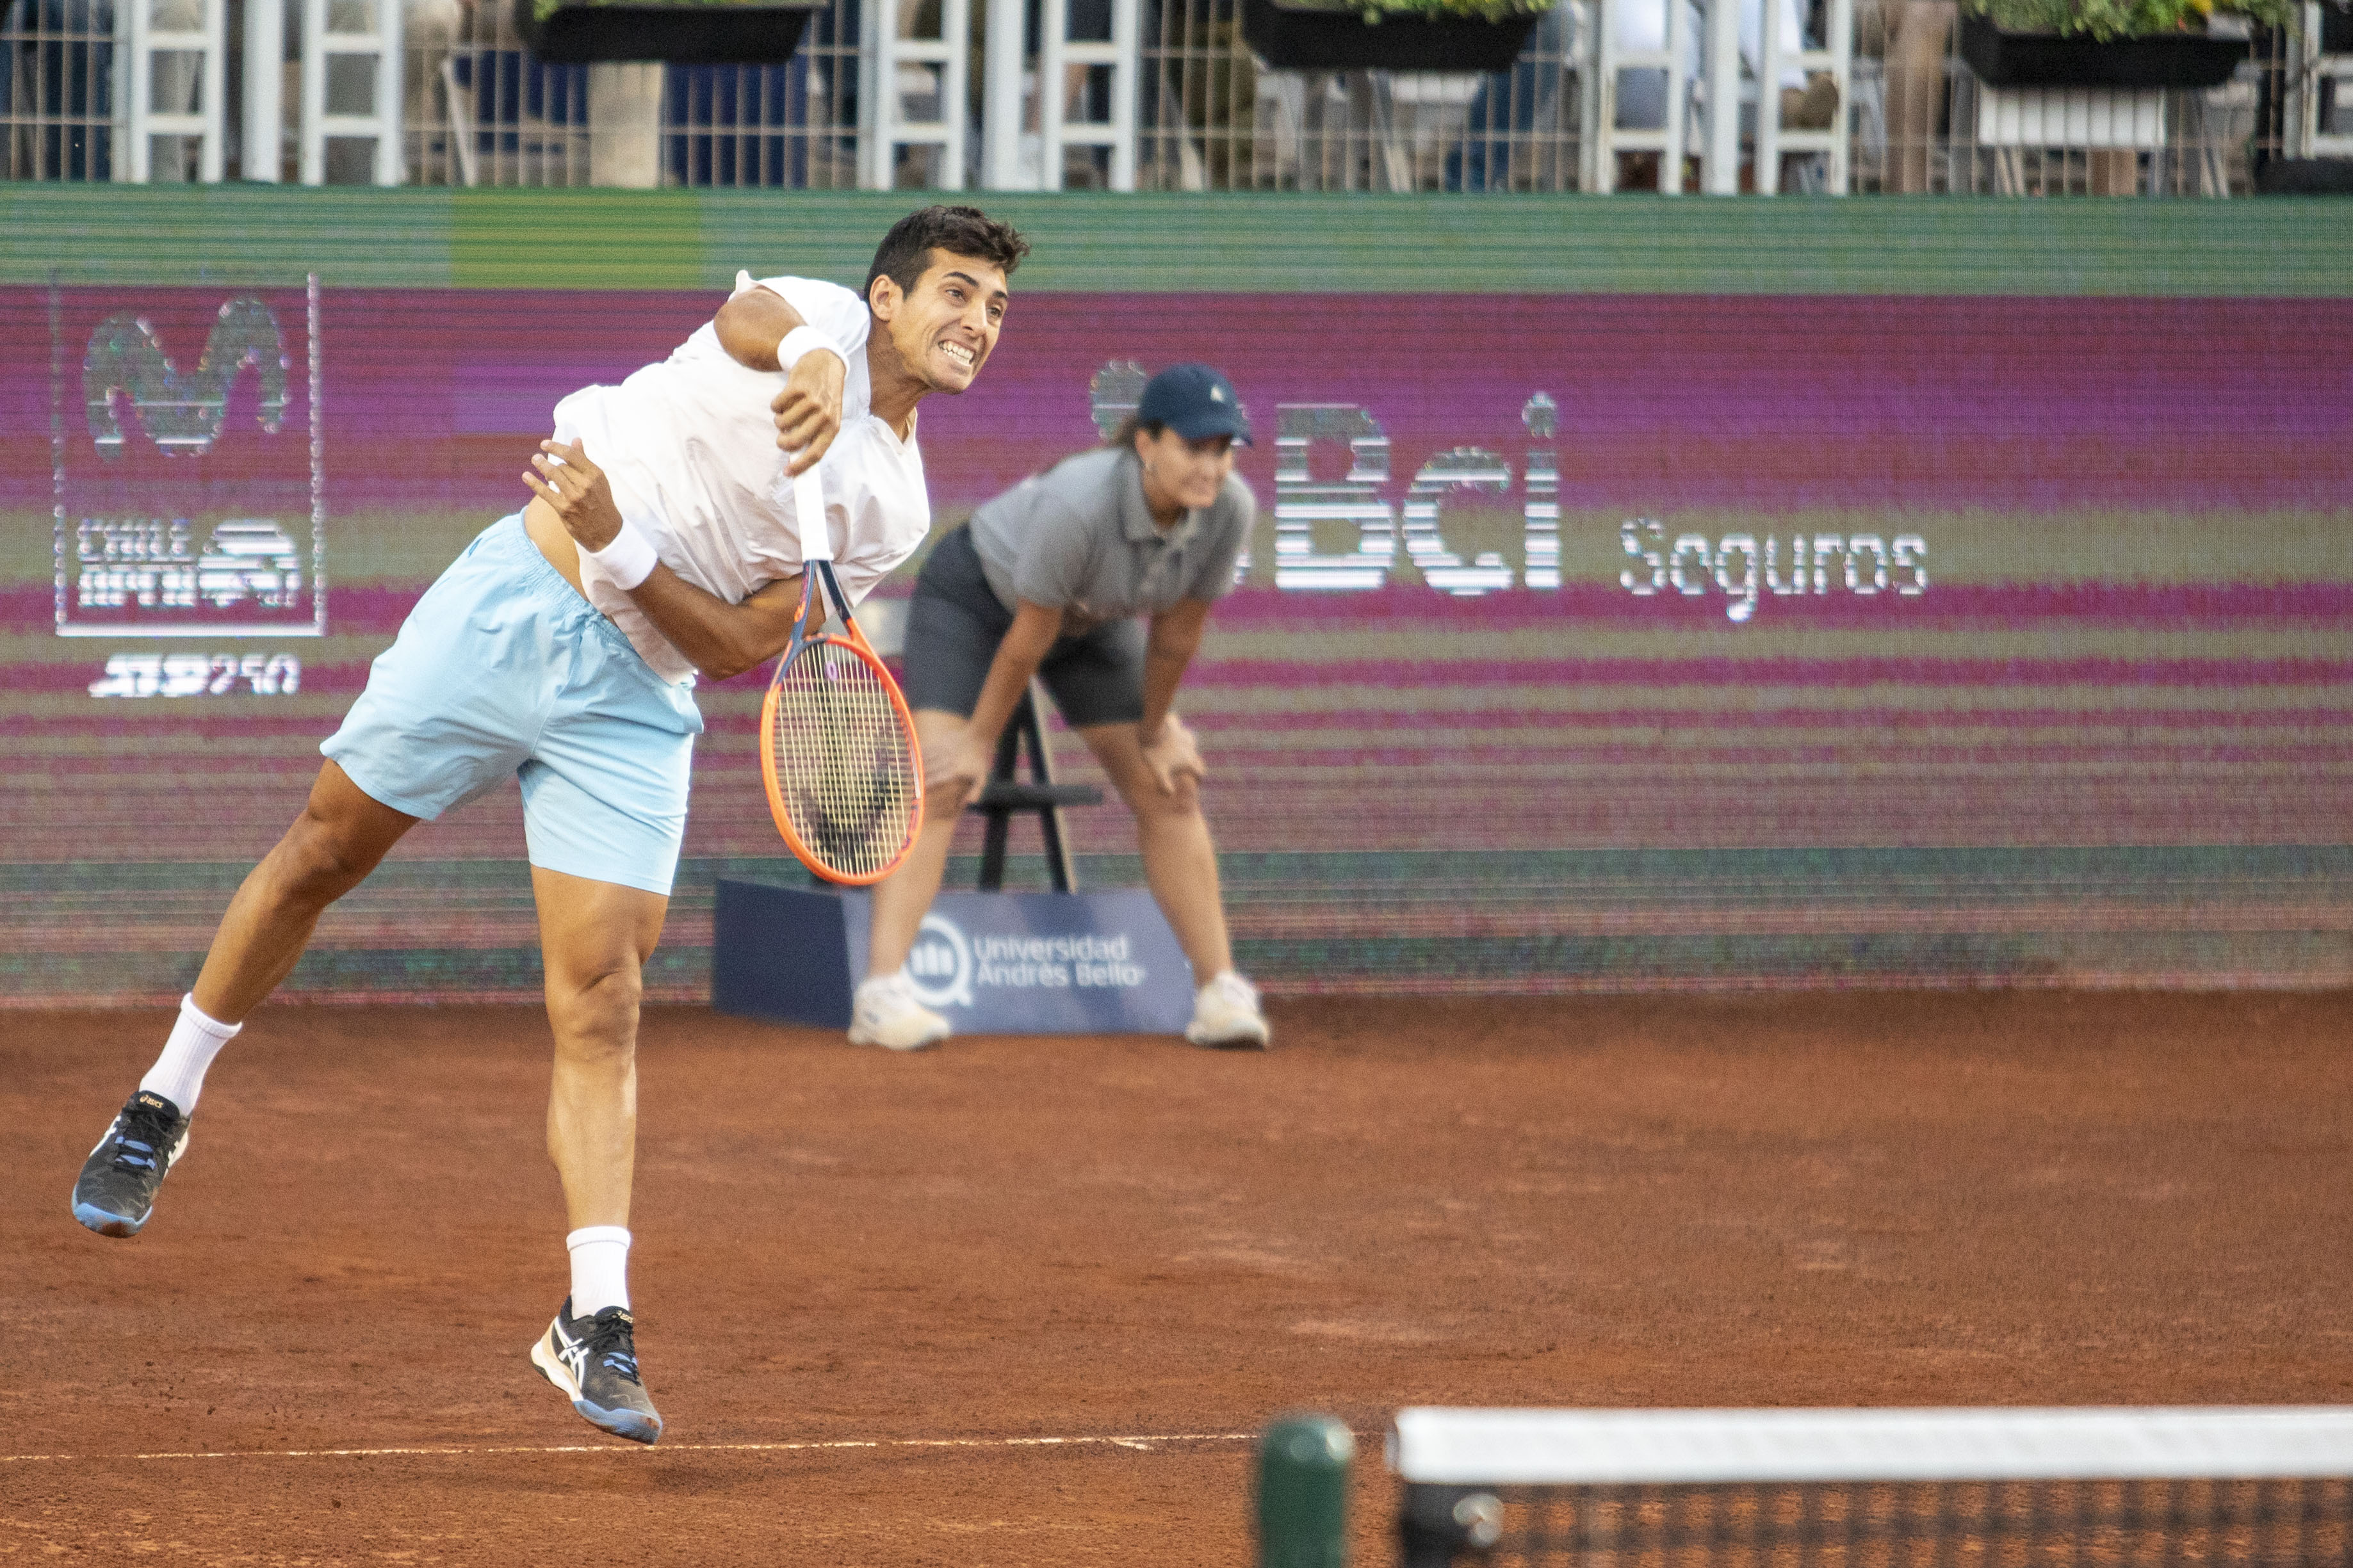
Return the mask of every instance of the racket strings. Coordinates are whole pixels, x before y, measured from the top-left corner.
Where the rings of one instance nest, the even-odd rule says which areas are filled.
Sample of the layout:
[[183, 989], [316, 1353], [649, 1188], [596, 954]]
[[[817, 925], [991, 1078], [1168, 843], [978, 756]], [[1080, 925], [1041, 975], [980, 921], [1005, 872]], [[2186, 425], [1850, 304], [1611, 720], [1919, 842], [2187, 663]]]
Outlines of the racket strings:
[[849, 647], [830, 641], [809, 643], [787, 664], [776, 683], [771, 758], [782, 808], [805, 847], [830, 868], [847, 877], [876, 875], [895, 861], [913, 832], [922, 794], [915, 753], [883, 676]]

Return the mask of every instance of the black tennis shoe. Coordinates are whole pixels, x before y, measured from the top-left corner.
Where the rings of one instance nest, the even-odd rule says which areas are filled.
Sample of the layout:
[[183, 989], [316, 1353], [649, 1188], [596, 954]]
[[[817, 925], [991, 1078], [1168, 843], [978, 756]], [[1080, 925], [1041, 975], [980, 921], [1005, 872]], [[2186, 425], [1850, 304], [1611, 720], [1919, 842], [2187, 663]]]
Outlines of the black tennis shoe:
[[643, 1385], [634, 1352], [632, 1315], [627, 1308], [607, 1307], [587, 1319], [574, 1319], [568, 1297], [546, 1332], [529, 1353], [536, 1369], [570, 1399], [576, 1412], [593, 1425], [615, 1436], [649, 1445], [657, 1441], [664, 1426]]
[[147, 1221], [160, 1184], [185, 1152], [189, 1135], [189, 1120], [170, 1100], [143, 1089], [132, 1095], [88, 1158], [75, 1184], [72, 1210], [76, 1221], [100, 1235], [125, 1237], [136, 1235]]

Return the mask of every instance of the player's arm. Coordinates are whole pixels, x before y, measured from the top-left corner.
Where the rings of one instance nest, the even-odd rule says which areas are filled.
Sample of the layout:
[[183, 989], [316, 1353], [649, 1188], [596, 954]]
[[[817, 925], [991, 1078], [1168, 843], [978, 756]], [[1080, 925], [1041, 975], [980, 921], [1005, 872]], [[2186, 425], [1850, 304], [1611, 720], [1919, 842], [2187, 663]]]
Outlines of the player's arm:
[[795, 476], [820, 458], [839, 431], [847, 365], [839, 349], [816, 334], [787, 343], [790, 334], [810, 327], [799, 312], [780, 295], [756, 285], [738, 292], [722, 307], [712, 323], [720, 343], [731, 358], [753, 370], [773, 372], [780, 369], [779, 349], [794, 355], [785, 388], [771, 403], [779, 448], [793, 454], [786, 472]]
[[1210, 605], [1207, 601], [1187, 597], [1152, 616], [1146, 644], [1144, 682], [1144, 710], [1137, 728], [1145, 760], [1163, 793], [1175, 794], [1180, 775], [1201, 778], [1206, 772], [1192, 734], [1172, 709], [1176, 691], [1199, 644]]
[[976, 793], [987, 783], [1002, 731], [1060, 631], [1063, 612], [1058, 607], [1047, 607], [1021, 599], [1011, 626], [998, 645], [962, 743], [929, 782], [935, 787], [958, 786]]
[[[799, 576], [768, 584], [734, 605], [683, 580], [657, 561], [640, 581], [627, 589], [635, 604], [700, 672], [716, 681], [750, 669], [787, 645], [800, 603]], [[545, 442], [532, 460], [536, 472], [522, 475], [523, 482], [553, 508], [579, 549], [595, 554], [621, 541], [625, 526], [605, 477], [586, 457], [581, 445]]]
[[676, 575], [665, 565], [659, 566], [629, 594], [632, 600], [675, 647], [707, 678], [721, 681], [753, 668], [780, 652], [788, 643], [802, 600], [800, 575], [767, 584], [739, 603], [732, 605]]
[[1152, 616], [1146, 643], [1143, 715], [1139, 722], [1139, 737], [1148, 748], [1173, 714], [1174, 698], [1181, 679], [1198, 647], [1210, 605], [1205, 601], [1187, 597]]

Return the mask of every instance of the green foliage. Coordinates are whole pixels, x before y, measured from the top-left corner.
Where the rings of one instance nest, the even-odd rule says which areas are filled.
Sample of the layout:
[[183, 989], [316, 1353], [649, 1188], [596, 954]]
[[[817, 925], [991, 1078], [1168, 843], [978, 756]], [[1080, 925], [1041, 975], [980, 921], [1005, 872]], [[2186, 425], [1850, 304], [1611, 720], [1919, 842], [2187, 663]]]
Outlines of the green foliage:
[[1386, 16], [1414, 16], [1433, 18], [1471, 18], [1496, 22], [1535, 15], [1552, 9], [1556, 0], [1278, 0], [1287, 9], [1332, 11], [1356, 14], [1368, 25], [1377, 24]]
[[2100, 40], [2183, 32], [2204, 34], [2208, 17], [2218, 10], [2275, 26], [2286, 25], [2299, 7], [2295, 0], [1964, 0], [1965, 9], [2010, 32], [2088, 36]]

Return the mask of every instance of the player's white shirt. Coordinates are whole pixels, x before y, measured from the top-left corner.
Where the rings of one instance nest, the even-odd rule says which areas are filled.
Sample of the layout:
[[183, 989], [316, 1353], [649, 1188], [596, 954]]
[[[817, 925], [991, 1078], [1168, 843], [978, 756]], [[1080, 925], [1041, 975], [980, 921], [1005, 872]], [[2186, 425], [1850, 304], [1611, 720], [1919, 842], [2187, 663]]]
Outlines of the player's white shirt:
[[[707, 322], [665, 361], [642, 367], [616, 386], [590, 385], [564, 398], [554, 409], [556, 440], [583, 442], [586, 456], [607, 474], [617, 506], [677, 575], [732, 604], [801, 570], [800, 526], [769, 405], [786, 384], [784, 373], [754, 371], [731, 358]], [[782, 296], [810, 326], [841, 347], [847, 364], [840, 431], [820, 463], [836, 574], [853, 603], [914, 552], [929, 532], [930, 514], [921, 456], [912, 428], [905, 442], [870, 408], [871, 389], [864, 349], [871, 317], [864, 300], [851, 290], [820, 280], [782, 277], [755, 281], [739, 271], [734, 293], [760, 286]], [[588, 599], [616, 622], [652, 668], [673, 683], [692, 679], [692, 666], [585, 551], [579, 564]]]

